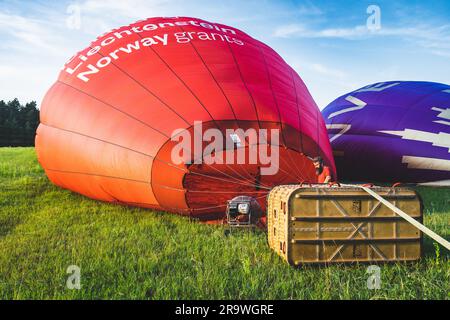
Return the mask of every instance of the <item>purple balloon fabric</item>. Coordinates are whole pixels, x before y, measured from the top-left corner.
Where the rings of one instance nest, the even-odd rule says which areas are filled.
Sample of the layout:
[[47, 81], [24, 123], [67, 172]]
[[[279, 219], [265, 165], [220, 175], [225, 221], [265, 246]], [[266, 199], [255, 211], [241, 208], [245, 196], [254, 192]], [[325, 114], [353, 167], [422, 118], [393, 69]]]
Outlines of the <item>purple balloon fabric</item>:
[[450, 86], [438, 83], [424, 82], [395, 81], [372, 84], [340, 97], [327, 106], [322, 112], [325, 119], [336, 162], [339, 178], [343, 180], [393, 182], [425, 182], [450, 179]]

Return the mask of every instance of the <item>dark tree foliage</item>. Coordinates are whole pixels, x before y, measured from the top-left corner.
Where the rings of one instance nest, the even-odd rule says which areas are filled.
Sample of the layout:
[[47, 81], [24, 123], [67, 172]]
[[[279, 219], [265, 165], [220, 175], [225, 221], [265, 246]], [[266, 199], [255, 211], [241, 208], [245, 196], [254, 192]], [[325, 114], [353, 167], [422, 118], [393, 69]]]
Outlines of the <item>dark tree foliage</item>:
[[6, 103], [1, 99], [0, 104], [0, 147], [10, 146], [14, 147], [19, 146], [34, 146], [34, 142], [36, 131], [39, 124], [39, 110], [37, 107], [36, 102], [31, 102], [24, 105], [20, 104], [19, 99], [15, 99]]

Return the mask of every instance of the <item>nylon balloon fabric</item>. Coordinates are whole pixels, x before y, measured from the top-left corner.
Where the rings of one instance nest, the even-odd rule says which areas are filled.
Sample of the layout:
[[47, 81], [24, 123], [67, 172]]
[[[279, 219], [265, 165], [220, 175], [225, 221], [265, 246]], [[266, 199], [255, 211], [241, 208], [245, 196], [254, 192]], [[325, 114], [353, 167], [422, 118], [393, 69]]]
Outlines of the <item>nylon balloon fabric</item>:
[[450, 85], [430, 82], [392, 81], [369, 85], [340, 97], [327, 106], [323, 111], [336, 161], [339, 178], [356, 181], [407, 182], [424, 182], [450, 180]]
[[[59, 186], [98, 200], [168, 211], [203, 219], [213, 219], [223, 215], [228, 200], [240, 195], [254, 196], [265, 208], [265, 197], [272, 186], [284, 183], [314, 182], [316, 177], [313, 165], [308, 157], [322, 156], [335, 173], [335, 167], [325, 125], [320, 112], [301, 78], [273, 49], [235, 28], [194, 18], [177, 17], [173, 18], [149, 18], [111, 31], [99, 37], [67, 62], [54, 85], [49, 89], [41, 105], [41, 121], [36, 138], [36, 149], [39, 161], [51, 181]], [[212, 156], [193, 157], [195, 161], [179, 163], [172, 158], [179, 141], [173, 137], [189, 133], [193, 137], [212, 128], [229, 139], [228, 129], [264, 131], [279, 130], [279, 143], [270, 138], [257, 141], [257, 147], [268, 147], [270, 153], [279, 151], [279, 163], [277, 173], [266, 175], [261, 172], [268, 164], [261, 161], [240, 163], [236, 151], [242, 149], [248, 154], [253, 144], [238, 140], [231, 148], [224, 143], [224, 147], [213, 152], [215, 158], [229, 158], [236, 161], [220, 163], [212, 161]], [[201, 141], [203, 150], [208, 141]]]

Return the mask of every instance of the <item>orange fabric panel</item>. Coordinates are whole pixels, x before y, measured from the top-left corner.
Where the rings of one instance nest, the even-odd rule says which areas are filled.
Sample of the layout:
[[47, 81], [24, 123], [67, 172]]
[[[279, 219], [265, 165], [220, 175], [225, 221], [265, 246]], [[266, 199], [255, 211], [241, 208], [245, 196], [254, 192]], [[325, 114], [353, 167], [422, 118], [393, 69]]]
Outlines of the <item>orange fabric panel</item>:
[[153, 158], [148, 156], [83, 136], [41, 125], [36, 136], [36, 147], [39, 151], [39, 160], [51, 181], [63, 187], [88, 196], [106, 201], [139, 202], [157, 204], [151, 188], [150, 174]]
[[[75, 134], [84, 135], [96, 140], [101, 140], [106, 143], [115, 144], [124, 148], [153, 156], [158, 152], [159, 146], [169, 139], [168, 137], [155, 130], [152, 126], [146, 124], [131, 117], [124, 113], [112, 108], [105, 104], [86, 95], [80, 93], [76, 90], [61, 83], [57, 83], [46, 95], [51, 97], [46, 101], [45, 109], [49, 109], [53, 111], [46, 114], [42, 121], [43, 125], [71, 132]], [[70, 101], [70, 107], [60, 107]]]

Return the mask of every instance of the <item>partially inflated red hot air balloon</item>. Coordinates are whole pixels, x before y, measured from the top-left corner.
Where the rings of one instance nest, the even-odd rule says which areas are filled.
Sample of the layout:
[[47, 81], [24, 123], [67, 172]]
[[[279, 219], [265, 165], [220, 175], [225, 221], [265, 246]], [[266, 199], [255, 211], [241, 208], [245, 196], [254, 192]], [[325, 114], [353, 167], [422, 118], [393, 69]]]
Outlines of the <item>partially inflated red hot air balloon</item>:
[[[217, 218], [224, 214], [227, 200], [243, 195], [254, 197], [264, 207], [266, 193], [275, 185], [316, 180], [315, 170], [308, 157], [322, 156], [334, 173], [335, 167], [325, 126], [321, 114], [303, 82], [294, 70], [271, 48], [234, 28], [193, 18], [179, 17], [175, 18], [150, 18], [112, 31], [96, 39], [89, 47], [75, 55], [65, 66], [56, 82], [47, 93], [41, 105], [41, 121], [36, 138], [36, 148], [39, 160], [50, 180], [57, 185], [95, 199], [169, 211], [204, 219]], [[249, 131], [258, 133], [257, 139], [252, 138]], [[250, 155], [257, 149], [259, 153], [256, 159]], [[261, 152], [265, 149], [267, 158], [262, 159]], [[179, 148], [183, 144], [192, 148]], [[214, 142], [215, 148], [207, 148]]]

